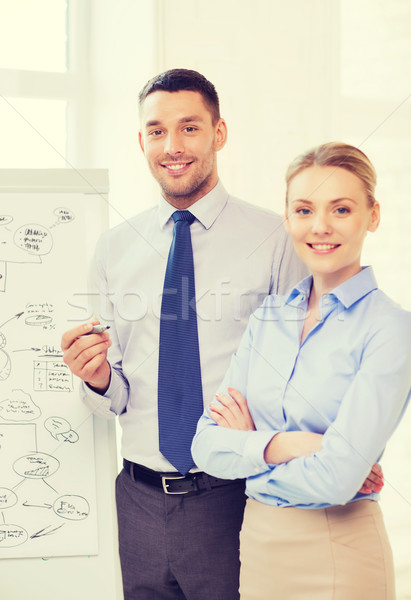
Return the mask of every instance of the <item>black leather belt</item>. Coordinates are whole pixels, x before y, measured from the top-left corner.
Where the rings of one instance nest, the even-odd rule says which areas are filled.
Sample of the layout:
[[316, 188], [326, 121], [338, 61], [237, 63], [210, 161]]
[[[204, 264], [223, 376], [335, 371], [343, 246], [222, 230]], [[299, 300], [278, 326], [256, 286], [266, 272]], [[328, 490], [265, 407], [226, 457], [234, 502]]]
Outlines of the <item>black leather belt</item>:
[[190, 473], [184, 476], [174, 473], [163, 473], [151, 470], [143, 466], [124, 459], [123, 464], [124, 468], [133, 480], [139, 480], [153, 486], [161, 489], [167, 494], [185, 494], [191, 492], [206, 490], [235, 483], [243, 482], [245, 480], [227, 480], [211, 476], [203, 472], [194, 473]]

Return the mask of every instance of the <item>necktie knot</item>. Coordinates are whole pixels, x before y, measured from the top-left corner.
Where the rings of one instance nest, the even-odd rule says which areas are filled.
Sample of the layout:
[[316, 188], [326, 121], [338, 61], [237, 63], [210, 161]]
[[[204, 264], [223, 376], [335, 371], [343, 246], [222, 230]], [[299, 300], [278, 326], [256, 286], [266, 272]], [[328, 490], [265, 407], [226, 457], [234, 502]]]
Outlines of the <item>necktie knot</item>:
[[174, 221], [175, 224], [179, 221], [185, 221], [189, 223], [189, 225], [191, 225], [195, 219], [195, 217], [190, 211], [184, 210], [180, 210], [182, 211], [175, 211], [172, 215], [172, 217]]

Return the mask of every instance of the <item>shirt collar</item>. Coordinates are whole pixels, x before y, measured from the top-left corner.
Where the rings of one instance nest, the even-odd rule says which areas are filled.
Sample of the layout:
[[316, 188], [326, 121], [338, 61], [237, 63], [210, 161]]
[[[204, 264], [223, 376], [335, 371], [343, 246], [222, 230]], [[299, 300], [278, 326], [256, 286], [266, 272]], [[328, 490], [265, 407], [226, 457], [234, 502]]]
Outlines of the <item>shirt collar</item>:
[[291, 291], [286, 299], [285, 303], [288, 304], [297, 305], [306, 300], [307, 297], [309, 296], [312, 284], [312, 276], [310, 275], [298, 283]]
[[[361, 271], [338, 286], [328, 294], [333, 296], [343, 304], [345, 308], [348, 308], [372, 291], [378, 288], [372, 267], [362, 267]], [[312, 284], [312, 276], [309, 276], [297, 284], [295, 288], [291, 291], [286, 300], [286, 304], [298, 304], [305, 300], [309, 296]]]
[[[188, 209], [205, 228], [209, 229], [212, 225], [225, 206], [228, 200], [228, 195], [222, 183], [218, 181], [215, 187], [207, 194], [201, 198], [191, 206]], [[158, 208], [159, 224], [161, 229], [163, 229], [173, 214], [177, 209], [170, 204], [161, 196]]]

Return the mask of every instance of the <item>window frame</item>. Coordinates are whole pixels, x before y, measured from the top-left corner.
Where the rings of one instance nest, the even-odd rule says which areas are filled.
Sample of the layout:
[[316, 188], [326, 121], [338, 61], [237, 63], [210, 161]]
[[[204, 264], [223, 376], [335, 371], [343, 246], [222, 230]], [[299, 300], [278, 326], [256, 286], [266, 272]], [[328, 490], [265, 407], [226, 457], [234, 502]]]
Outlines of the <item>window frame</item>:
[[67, 167], [78, 166], [86, 166], [90, 161], [90, 138], [88, 134], [89, 80], [89, 42], [88, 38], [89, 30], [90, 6], [89, 0], [67, 0], [67, 15], [66, 19], [67, 35], [67, 72], [59, 72], [0, 68], [0, 96], [7, 98], [59, 99], [67, 101], [66, 122], [66, 139], [65, 158]]

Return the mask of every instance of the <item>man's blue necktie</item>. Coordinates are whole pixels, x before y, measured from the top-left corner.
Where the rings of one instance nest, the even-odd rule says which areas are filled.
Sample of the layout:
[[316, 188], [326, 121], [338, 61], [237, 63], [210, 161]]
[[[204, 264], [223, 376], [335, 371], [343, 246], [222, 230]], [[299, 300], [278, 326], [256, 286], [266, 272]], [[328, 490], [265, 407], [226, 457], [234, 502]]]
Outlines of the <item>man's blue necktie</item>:
[[190, 227], [195, 218], [189, 211], [175, 211], [172, 216], [174, 221], [173, 240], [170, 248], [164, 283], [161, 311], [158, 388], [158, 410], [160, 451], [179, 472], [185, 475], [194, 464], [191, 454], [191, 445], [198, 421], [203, 411], [203, 400], [195, 299], [195, 286], [193, 256], [191, 240]]

